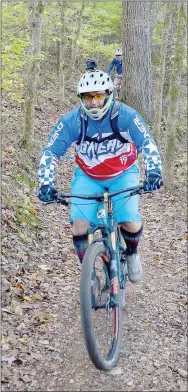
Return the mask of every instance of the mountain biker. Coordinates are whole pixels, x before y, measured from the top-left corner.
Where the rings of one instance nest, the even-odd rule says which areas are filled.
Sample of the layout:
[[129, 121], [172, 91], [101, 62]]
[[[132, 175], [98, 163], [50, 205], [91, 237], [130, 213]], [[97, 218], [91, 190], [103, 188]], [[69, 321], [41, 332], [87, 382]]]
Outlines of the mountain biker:
[[86, 61], [86, 71], [95, 71], [97, 67], [97, 64], [96, 59], [92, 58], [87, 58]]
[[[56, 192], [54, 184], [54, 179], [57, 163], [71, 145], [75, 147], [75, 160], [77, 164], [71, 184], [71, 194], [81, 193], [86, 195], [103, 192], [107, 188], [109, 192], [139, 185], [139, 169], [137, 158], [139, 152], [143, 154], [146, 178], [144, 182], [144, 190], [157, 190], [162, 186], [161, 160], [155, 143], [141, 117], [134, 109], [123, 103], [119, 102], [118, 126], [119, 130], [118, 134], [113, 132], [110, 118], [114, 103], [113, 98], [113, 84], [109, 75], [101, 70], [97, 70], [93, 72], [86, 72], [81, 78], [78, 84], [77, 93], [80, 100], [80, 105], [62, 116], [53, 129], [42, 155], [38, 171], [40, 184], [39, 197], [42, 201], [54, 200]], [[137, 248], [142, 232], [141, 218], [138, 208], [139, 196], [135, 195], [129, 198], [123, 199], [117, 196], [113, 198], [115, 219], [121, 226], [121, 232], [127, 246], [128, 278], [133, 283], [138, 283], [142, 276], [142, 267]], [[95, 222], [97, 214], [97, 202], [84, 200], [84, 203], [79, 203], [73, 198], [71, 206], [71, 214], [70, 221], [72, 225], [73, 241], [76, 252], [81, 262], [88, 245], [87, 238], [87, 230], [90, 224]], [[87, 117], [87, 129], [82, 133], [81, 113]]]
[[116, 74], [121, 75], [122, 73], [122, 63], [123, 59], [122, 55], [122, 51], [123, 50], [119, 49], [115, 51], [115, 56], [109, 66], [107, 70], [108, 75], [109, 74], [111, 73], [114, 68], [116, 73]]

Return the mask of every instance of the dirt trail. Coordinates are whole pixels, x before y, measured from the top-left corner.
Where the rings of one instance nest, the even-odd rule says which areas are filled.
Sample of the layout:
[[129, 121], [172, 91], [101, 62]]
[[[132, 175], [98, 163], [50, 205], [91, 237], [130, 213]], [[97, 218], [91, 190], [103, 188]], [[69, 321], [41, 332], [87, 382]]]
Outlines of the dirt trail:
[[[184, 159], [177, 165], [178, 197], [160, 192], [143, 197], [141, 203], [144, 227], [144, 233], [139, 247], [143, 266], [143, 279], [140, 285], [127, 284], [127, 300], [123, 320], [123, 334], [120, 354], [117, 366], [109, 373], [98, 371], [91, 362], [86, 351], [81, 328], [79, 297], [79, 281], [81, 268], [73, 249], [71, 229], [69, 222], [69, 211], [64, 207], [56, 205], [43, 206], [37, 197], [38, 189], [34, 189], [33, 201], [42, 223], [42, 228], [37, 234], [26, 231], [26, 235], [31, 236], [29, 241], [21, 241], [19, 232], [9, 230], [8, 220], [4, 222], [5, 240], [8, 251], [2, 258], [3, 274], [8, 277], [19, 258], [25, 260], [21, 279], [25, 289], [25, 300], [21, 302], [18, 296], [18, 289], [14, 287], [14, 282], [8, 282], [4, 278], [2, 288], [2, 329], [3, 333], [2, 350], [2, 391], [166, 391], [187, 391], [187, 373], [186, 369], [187, 351], [187, 263], [186, 246], [187, 240], [185, 215], [186, 203]], [[37, 162], [42, 141], [46, 141], [51, 126], [59, 116], [57, 112], [57, 101], [52, 105], [51, 100], [48, 107], [45, 101], [44, 112], [37, 112], [35, 156]], [[13, 133], [6, 136], [5, 145], [13, 145], [16, 153], [5, 152], [4, 165], [5, 182], [10, 181], [16, 157], [19, 153], [21, 163], [22, 151], [16, 148], [15, 135], [19, 135], [20, 116], [18, 121], [13, 121], [15, 129]], [[69, 191], [74, 165], [73, 161], [63, 161], [57, 173], [58, 190]], [[4, 112], [9, 126], [9, 105]], [[13, 107], [12, 114], [16, 119], [20, 111]], [[34, 300], [27, 299], [34, 296]]]
[[[79, 286], [80, 266], [73, 249], [67, 209], [56, 205], [45, 207], [38, 204], [40, 210], [39, 214], [43, 222], [43, 231], [39, 234], [37, 243], [30, 250], [30, 259], [27, 273], [36, 277], [36, 271], [41, 281], [39, 292], [45, 299], [37, 302], [32, 306], [25, 300], [24, 319], [20, 322], [17, 315], [8, 314], [4, 317], [3, 326], [12, 338], [12, 346], [17, 354], [23, 361], [21, 365], [15, 364], [9, 365], [3, 361], [3, 391], [133, 391], [168, 391], [187, 391], [186, 378], [186, 355], [187, 351], [186, 338], [187, 329], [186, 310], [187, 297], [186, 288], [186, 265], [185, 230], [183, 200], [159, 193], [152, 196], [145, 196], [142, 200], [142, 211], [145, 230], [140, 247], [144, 272], [142, 283], [138, 286], [134, 286], [128, 282], [127, 289], [127, 301], [123, 322], [123, 335], [119, 359], [116, 367], [111, 372], [107, 373], [97, 370], [89, 360], [85, 347], [81, 327], [79, 303]], [[17, 341], [20, 336], [27, 338], [28, 342], [25, 346]], [[11, 317], [14, 322], [14, 332], [10, 333], [9, 322]], [[48, 266], [49, 271], [44, 271], [44, 265]], [[47, 319], [49, 313], [54, 316]]]

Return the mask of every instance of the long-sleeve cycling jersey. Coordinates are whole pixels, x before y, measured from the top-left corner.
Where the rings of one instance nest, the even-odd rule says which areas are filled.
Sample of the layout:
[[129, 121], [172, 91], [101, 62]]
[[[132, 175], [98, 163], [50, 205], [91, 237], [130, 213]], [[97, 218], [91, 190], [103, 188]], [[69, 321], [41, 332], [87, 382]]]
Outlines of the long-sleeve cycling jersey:
[[110, 64], [107, 70], [107, 73], [111, 73], [111, 72], [115, 66], [115, 70], [117, 74], [122, 74], [122, 59], [120, 59], [120, 60], [115, 57]]
[[[152, 170], [157, 170], [161, 171], [161, 160], [156, 145], [140, 115], [133, 109], [127, 105], [120, 103], [118, 118], [118, 126], [121, 136], [125, 139], [125, 143], [119, 140], [113, 132], [110, 119], [113, 103], [112, 102], [109, 110], [103, 119], [99, 121], [88, 118], [87, 130], [86, 135], [91, 138], [95, 138], [93, 142], [84, 139], [80, 145], [75, 144], [80, 140], [81, 128], [80, 107], [77, 107], [68, 113], [61, 117], [53, 129], [42, 155], [38, 171], [40, 185], [49, 185], [54, 186], [54, 176], [57, 164], [60, 159], [66, 152], [70, 146], [74, 146], [77, 153], [76, 158], [76, 162], [81, 169], [89, 176], [96, 180], [105, 180], [116, 177], [126, 170], [136, 162], [138, 154], [142, 152], [146, 174]], [[109, 140], [105, 138], [109, 136]]]

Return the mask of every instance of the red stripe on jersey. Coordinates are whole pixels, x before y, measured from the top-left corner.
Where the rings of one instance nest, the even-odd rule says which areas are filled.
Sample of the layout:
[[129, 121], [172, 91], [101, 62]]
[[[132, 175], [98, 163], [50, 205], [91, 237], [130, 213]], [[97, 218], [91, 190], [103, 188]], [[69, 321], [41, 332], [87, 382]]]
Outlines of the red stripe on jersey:
[[137, 151], [135, 145], [132, 143], [130, 143], [130, 151], [128, 152], [120, 153], [120, 155], [109, 158], [109, 157], [102, 162], [98, 161], [100, 163], [94, 166], [87, 166], [89, 165], [84, 162], [84, 157], [82, 158], [83, 157], [77, 155], [75, 161], [76, 159], [76, 162], [83, 172], [94, 179], [99, 180], [107, 180], [111, 178], [115, 177], [119, 175], [125, 171], [131, 166], [133, 165], [137, 158]]

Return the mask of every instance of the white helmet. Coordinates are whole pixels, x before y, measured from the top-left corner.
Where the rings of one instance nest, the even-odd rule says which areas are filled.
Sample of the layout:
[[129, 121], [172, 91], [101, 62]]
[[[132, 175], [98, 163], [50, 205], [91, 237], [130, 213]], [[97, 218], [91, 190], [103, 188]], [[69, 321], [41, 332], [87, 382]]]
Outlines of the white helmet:
[[115, 53], [115, 56], [122, 56], [123, 53], [121, 49], [117, 49]]
[[[87, 72], [83, 75], [78, 83], [77, 88], [77, 94], [81, 100], [81, 104], [84, 110], [87, 114], [88, 116], [94, 120], [100, 120], [106, 113], [107, 112], [112, 101], [113, 96], [112, 91], [113, 93], [113, 83], [111, 77], [106, 73], [101, 70], [96, 70], [93, 72]], [[89, 92], [101, 91], [105, 90], [109, 91], [109, 96], [103, 108], [93, 108], [89, 109], [85, 106], [84, 101], [82, 98], [82, 94]]]
[[109, 75], [106, 73], [100, 70], [96, 70], [93, 72], [87, 72], [83, 75], [78, 83], [77, 90], [78, 96], [83, 93], [97, 91], [109, 90], [110, 94], [113, 90], [113, 83]]

